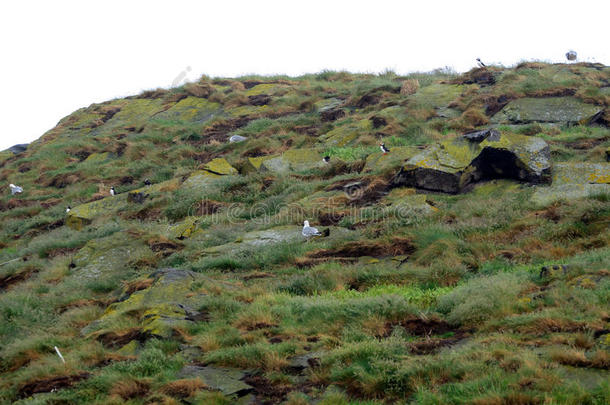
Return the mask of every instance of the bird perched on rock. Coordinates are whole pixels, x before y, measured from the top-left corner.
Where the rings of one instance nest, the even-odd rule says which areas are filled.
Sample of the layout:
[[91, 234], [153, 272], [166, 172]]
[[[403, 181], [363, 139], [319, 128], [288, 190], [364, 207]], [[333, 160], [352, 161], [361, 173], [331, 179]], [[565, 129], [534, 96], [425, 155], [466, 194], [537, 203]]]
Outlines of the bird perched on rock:
[[324, 156], [323, 158], [323, 162], [325, 163], [329, 163], [330, 159], [330, 156]]
[[14, 194], [22, 193], [23, 192], [23, 188], [15, 185], [14, 184], [10, 184], [9, 186], [11, 191], [11, 195], [16, 195]]
[[483, 68], [487, 66], [482, 62], [480, 58], [476, 58], [476, 59], [478, 66], [478, 67]]
[[144, 184], [146, 186], [150, 186], [152, 184], [150, 180], [149, 179], [145, 179]]
[[385, 143], [381, 143], [380, 146], [380, 148], [384, 155], [390, 152], [390, 148], [389, 150], [385, 145]]
[[577, 52], [572, 50], [569, 50], [565, 55], [568, 61], [573, 61], [577, 59]]
[[69, 213], [71, 211], [71, 207], [69, 206], [67, 206], [66, 211], [66, 213]]
[[111, 196], [115, 196], [117, 194], [113, 185], [110, 190], [110, 194]]
[[325, 229], [321, 234], [318, 229], [310, 226], [309, 221], [305, 220], [304, 225], [302, 231], [302, 235], [308, 238], [316, 236], [329, 236], [330, 232], [330, 230], [329, 229]]

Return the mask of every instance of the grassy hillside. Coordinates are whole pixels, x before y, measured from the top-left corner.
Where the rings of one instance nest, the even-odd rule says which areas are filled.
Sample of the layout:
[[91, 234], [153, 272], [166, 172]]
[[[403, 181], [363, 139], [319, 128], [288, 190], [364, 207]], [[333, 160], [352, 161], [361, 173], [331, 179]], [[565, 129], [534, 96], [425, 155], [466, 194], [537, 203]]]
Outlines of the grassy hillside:
[[[0, 152], [0, 400], [4, 403], [379, 404], [383, 403], [518, 404], [605, 404], [610, 402], [610, 129], [610, 68], [601, 65], [524, 63], [512, 68], [490, 67], [459, 75], [443, 71], [402, 76], [389, 72], [379, 75], [327, 72], [299, 77], [208, 78], [169, 90], [156, 90], [83, 108], [64, 118], [23, 153]], [[328, 235], [306, 240], [300, 233], [304, 219]], [[483, 139], [463, 138], [464, 132], [494, 127]], [[10, 195], [9, 182], [25, 188], [22, 194]], [[381, 141], [391, 150], [385, 156], [378, 147]], [[247, 138], [240, 142], [228, 142], [233, 134]]]

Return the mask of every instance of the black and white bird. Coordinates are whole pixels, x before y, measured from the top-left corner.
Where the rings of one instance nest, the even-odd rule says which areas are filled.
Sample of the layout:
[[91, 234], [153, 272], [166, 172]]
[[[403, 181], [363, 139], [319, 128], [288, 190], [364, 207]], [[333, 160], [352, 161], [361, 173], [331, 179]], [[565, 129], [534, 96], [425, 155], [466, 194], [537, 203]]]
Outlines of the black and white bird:
[[146, 186], [150, 186], [152, 184], [150, 180], [149, 179], [145, 179], [144, 184]]
[[23, 188], [15, 185], [11, 183], [9, 186], [11, 191], [11, 195], [16, 195], [14, 194], [22, 193], [23, 192]]
[[329, 163], [330, 159], [330, 156], [324, 156], [323, 158], [323, 162], [325, 163]]
[[570, 61], [575, 61], [577, 58], [577, 52], [573, 50], [569, 50], [565, 55], [567, 60]]
[[380, 148], [384, 155], [390, 152], [390, 148], [389, 150], [385, 145], [385, 143], [381, 143], [380, 146]]
[[110, 194], [111, 196], [115, 196], [117, 194], [113, 185], [110, 190]]
[[480, 58], [476, 58], [477, 63], [479, 68], [483, 68], [487, 66], [482, 62]]
[[69, 206], [67, 206], [66, 211], [66, 213], [69, 213], [71, 211], [71, 207]]

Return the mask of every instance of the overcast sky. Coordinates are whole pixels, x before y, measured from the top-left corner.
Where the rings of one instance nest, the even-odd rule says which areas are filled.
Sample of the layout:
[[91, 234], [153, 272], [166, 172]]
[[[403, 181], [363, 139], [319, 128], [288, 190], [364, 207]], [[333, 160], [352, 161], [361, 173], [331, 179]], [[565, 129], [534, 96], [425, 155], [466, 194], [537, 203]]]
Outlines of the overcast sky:
[[76, 109], [93, 103], [134, 94], [146, 89], [169, 86], [178, 79], [194, 80], [204, 73], [213, 76], [235, 76], [252, 73], [297, 75], [329, 69], [356, 72], [381, 72], [388, 68], [400, 73], [428, 70], [448, 66], [462, 72], [474, 66], [476, 56], [485, 62], [512, 65], [522, 60], [563, 61], [566, 50], [575, 49], [581, 60], [610, 64], [610, 52], [608, 28], [609, 2], [599, 1], [432, 1], [287, 1], [127, 1], [60, 1], [1, 0], [0, 5], [0, 78], [2, 85], [0, 99], [0, 151], [13, 144], [31, 142]]

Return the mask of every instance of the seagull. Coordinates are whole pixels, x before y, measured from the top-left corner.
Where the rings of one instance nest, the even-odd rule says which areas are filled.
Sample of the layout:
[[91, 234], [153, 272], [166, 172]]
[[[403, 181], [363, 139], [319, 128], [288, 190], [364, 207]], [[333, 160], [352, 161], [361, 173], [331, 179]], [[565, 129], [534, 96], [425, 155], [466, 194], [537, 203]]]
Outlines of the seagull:
[[69, 206], [67, 206], [66, 211], [66, 213], [69, 213], [71, 211], [71, 207]]
[[22, 193], [23, 192], [23, 188], [15, 185], [14, 184], [10, 184], [9, 186], [11, 191], [11, 195], [16, 195], [14, 194]]
[[486, 67], [486, 65], [482, 62], [480, 58], [476, 58], [476, 60], [478, 64], [479, 67], [482, 68]]
[[385, 143], [381, 143], [380, 146], [380, 148], [384, 155], [390, 152], [390, 148], [389, 150], [385, 145]]
[[145, 179], [144, 184], [146, 186], [150, 186], [152, 184], [150, 180], [149, 179]]
[[239, 135], [233, 135], [229, 138], [229, 142], [232, 143], [239, 142], [247, 140], [247, 138]]
[[110, 195], [113, 196], [117, 194], [113, 185], [110, 190]]
[[310, 227], [309, 223], [310, 222], [306, 220], [305, 219], [304, 224], [302, 231], [302, 235], [306, 237], [307, 238], [314, 236], [319, 236], [323, 235], [318, 231], [318, 229], [314, 227]]
[[323, 158], [323, 162], [325, 163], [329, 163], [330, 159], [330, 156], [324, 156]]

